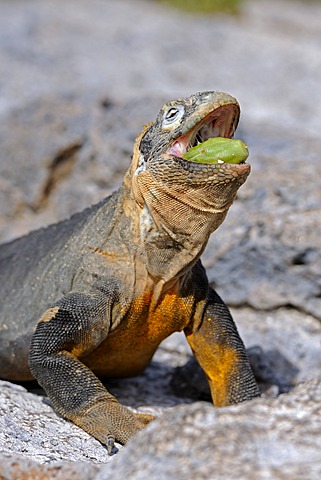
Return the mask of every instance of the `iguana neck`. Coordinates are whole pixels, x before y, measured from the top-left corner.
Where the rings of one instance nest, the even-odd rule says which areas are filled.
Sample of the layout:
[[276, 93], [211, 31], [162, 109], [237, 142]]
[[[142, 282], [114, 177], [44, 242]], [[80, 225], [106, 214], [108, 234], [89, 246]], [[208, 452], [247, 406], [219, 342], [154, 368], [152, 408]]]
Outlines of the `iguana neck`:
[[[149, 208], [145, 206], [140, 215], [140, 231], [142, 240], [146, 254], [147, 264], [147, 269], [152, 277], [165, 283], [183, 275], [195, 264], [203, 252], [207, 244], [211, 231], [208, 227], [208, 223], [207, 215], [202, 212], [197, 212], [184, 203], [178, 202], [172, 202], [172, 218], [175, 218], [175, 211], [180, 211], [182, 217], [186, 221], [176, 224], [172, 223], [161, 211], [155, 212], [151, 215]], [[189, 224], [189, 218], [194, 215], [198, 217], [198, 227], [195, 222]], [[219, 214], [220, 218], [219, 225], [225, 219], [226, 212]], [[164, 196], [164, 203], [168, 203], [171, 199]], [[213, 225], [213, 230], [217, 227]], [[159, 207], [162, 208], [160, 203]]]
[[150, 276], [156, 283], [160, 282], [164, 285], [173, 283], [187, 272], [196, 262], [204, 250], [210, 235], [222, 223], [233, 200], [229, 204], [218, 210], [192, 192], [181, 191], [161, 185], [147, 173], [138, 177], [129, 172], [126, 177], [124, 187], [126, 192], [125, 197], [131, 199], [127, 202], [127, 214], [131, 216], [133, 228], [136, 228], [141, 250], [146, 268]]

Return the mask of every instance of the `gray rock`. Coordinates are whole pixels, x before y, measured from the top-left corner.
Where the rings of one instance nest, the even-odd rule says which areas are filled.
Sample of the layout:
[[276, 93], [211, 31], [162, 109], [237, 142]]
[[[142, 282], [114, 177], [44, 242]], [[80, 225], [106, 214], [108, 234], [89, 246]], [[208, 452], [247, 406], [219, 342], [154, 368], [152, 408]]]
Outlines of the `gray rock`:
[[111, 477], [145, 480], [149, 479], [165, 480], [169, 478], [182, 479], [191, 478], [204, 479], [244, 479], [248, 480], [273, 479], [303, 479], [318, 480], [321, 474], [321, 417], [320, 413], [321, 391], [321, 379], [316, 379], [299, 386], [289, 394], [284, 394], [276, 399], [260, 399], [226, 408], [216, 409], [208, 404], [198, 403], [188, 406], [177, 407], [149, 425], [147, 429], [136, 436], [127, 445], [126, 454], [115, 460], [109, 469], [102, 467], [94, 480], [102, 480]]
[[40, 464], [28, 458], [21, 455], [4, 453], [0, 453], [0, 479], [3, 480], [65, 480], [94, 480], [99, 467], [92, 464], [81, 462], [59, 462], [49, 465]]
[[0, 194], [3, 200], [0, 204], [0, 237], [4, 242], [31, 230], [63, 219], [110, 194], [121, 182], [124, 172], [128, 167], [136, 134], [142, 129], [145, 121], [152, 118], [162, 102], [156, 99], [148, 101], [141, 99], [124, 104], [120, 103], [114, 104], [98, 94], [82, 94], [75, 92], [47, 96], [16, 109], [8, 114], [4, 123], [0, 124], [0, 141], [2, 148], [0, 154]]
[[[243, 341], [248, 348], [258, 345], [262, 347], [272, 363], [273, 370], [285, 378], [293, 385], [297, 383], [312, 379], [320, 375], [321, 369], [321, 354], [320, 350], [321, 340], [321, 323], [314, 317], [298, 311], [294, 309], [281, 308], [270, 312], [264, 312], [256, 311], [250, 308], [243, 308], [241, 309], [232, 309], [233, 314]], [[281, 353], [283, 360], [279, 357]]]
[[[43, 403], [42, 398], [28, 393], [21, 387], [1, 382], [1, 407], [5, 412], [1, 411], [1, 430], [6, 436], [6, 440], [1, 439], [0, 470], [3, 478], [7, 480], [19, 478], [33, 479], [52, 478], [68, 478], [106, 480], [110, 478], [153, 479], [177, 478], [182, 479], [188, 476], [193, 478], [270, 479], [301, 478], [318, 479], [321, 472], [320, 439], [321, 426], [320, 419], [321, 379], [315, 379], [297, 387], [289, 394], [284, 394], [275, 399], [261, 399], [217, 410], [210, 404], [199, 402], [189, 406], [172, 407], [147, 428], [132, 439], [108, 465], [99, 466], [99, 462], [107, 462], [105, 449], [78, 428], [55, 415], [49, 406]], [[10, 418], [5, 428], [3, 422], [5, 417]]]
[[191, 16], [175, 10], [170, 10], [157, 2], [137, 0], [124, 0], [117, 2], [110, 0], [72, 0], [68, 2], [61, 0], [31, 0], [27, 3], [23, 0], [1, 0], [1, 39], [0, 74], [2, 90], [0, 110], [4, 114], [11, 108], [54, 91], [62, 91], [71, 86], [82, 91], [105, 90], [109, 97], [123, 100], [144, 95], [185, 95], [197, 90], [220, 88], [235, 94], [241, 101], [246, 115], [258, 122], [310, 131], [318, 136], [320, 123], [319, 92], [319, 43], [321, 32], [319, 18], [321, 8], [319, 4], [302, 4], [281, 0], [246, 3], [238, 17], [212, 16]]
[[20, 454], [32, 461], [39, 463], [49, 463], [61, 460], [96, 463], [106, 462], [112, 458], [107, 456], [106, 450], [99, 442], [72, 423], [63, 419], [54, 412], [51, 406], [42, 396], [38, 396], [28, 392], [25, 388], [8, 382], [0, 381], [0, 452], [8, 454]]

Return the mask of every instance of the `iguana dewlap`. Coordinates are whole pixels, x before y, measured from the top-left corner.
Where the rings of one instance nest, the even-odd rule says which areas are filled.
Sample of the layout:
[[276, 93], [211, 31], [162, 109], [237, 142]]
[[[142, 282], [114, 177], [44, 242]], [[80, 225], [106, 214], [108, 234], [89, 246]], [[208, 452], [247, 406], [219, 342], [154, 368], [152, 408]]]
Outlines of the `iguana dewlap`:
[[209, 285], [205, 271], [199, 259], [211, 234], [223, 221], [239, 187], [244, 183], [250, 171], [249, 164], [216, 163], [212, 164], [192, 162], [181, 158], [188, 148], [212, 137], [232, 137], [239, 119], [239, 105], [233, 97], [220, 92], [203, 92], [167, 103], [161, 110], [154, 123], [145, 128], [135, 142], [132, 162], [120, 189], [102, 202], [64, 221], [0, 246], [0, 378], [25, 381], [35, 377], [45, 390], [57, 411], [87, 431], [111, 449], [114, 439], [124, 443], [153, 418], [148, 415], [133, 414], [109, 393], [98, 378], [135, 375], [143, 370], [151, 359], [160, 342], [175, 331], [184, 331], [196, 358], [207, 375], [214, 404], [218, 406], [227, 405], [256, 397], [259, 393], [241, 340], [227, 307]]

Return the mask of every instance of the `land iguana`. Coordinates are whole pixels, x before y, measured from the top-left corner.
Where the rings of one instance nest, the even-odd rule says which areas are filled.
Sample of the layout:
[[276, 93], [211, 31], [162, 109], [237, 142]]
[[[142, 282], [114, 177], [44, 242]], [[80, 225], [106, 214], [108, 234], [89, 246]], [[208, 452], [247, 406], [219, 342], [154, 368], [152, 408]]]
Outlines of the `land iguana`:
[[122, 444], [154, 418], [146, 414], [136, 414], [120, 404], [97, 377], [126, 377], [136, 375], [146, 367], [161, 341], [176, 331], [183, 331], [194, 354], [207, 376], [214, 405], [223, 406], [250, 399], [259, 395], [244, 347], [228, 309], [216, 292], [210, 286], [200, 258], [210, 235], [223, 221], [235, 198], [238, 189], [245, 181], [250, 171], [250, 165], [225, 163], [205, 164], [185, 160], [181, 157], [189, 148], [213, 137], [233, 137], [239, 118], [239, 105], [232, 96], [219, 92], [201, 92], [184, 99], [173, 100], [162, 108], [154, 123], [148, 125], [136, 139], [131, 165], [119, 190], [101, 202], [66, 220], [0, 246], [0, 285], [1, 293], [0, 338], [0, 378], [16, 381], [36, 379], [46, 392], [57, 412], [79, 426], [107, 446], [110, 454], [115, 439]]

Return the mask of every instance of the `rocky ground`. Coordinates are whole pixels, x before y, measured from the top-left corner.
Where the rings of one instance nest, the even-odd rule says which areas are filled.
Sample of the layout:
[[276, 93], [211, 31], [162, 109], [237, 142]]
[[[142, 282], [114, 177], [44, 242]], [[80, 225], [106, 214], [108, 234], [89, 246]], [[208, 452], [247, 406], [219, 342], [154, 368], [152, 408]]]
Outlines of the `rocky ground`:
[[[131, 407], [164, 415], [109, 459], [103, 446], [70, 423], [58, 418], [44, 397], [6, 382], [0, 383], [0, 479], [33, 478], [107, 479], [113, 477], [137, 479], [170, 478], [319, 479], [321, 471], [320, 437], [321, 305], [321, 182], [320, 169], [321, 79], [321, 4], [315, 2], [265, 1], [245, 3], [239, 16], [189, 16], [149, 0], [89, 1], [0, 0], [0, 239], [4, 242], [38, 227], [66, 217], [101, 198], [117, 188], [128, 165], [134, 138], [144, 124], [152, 120], [164, 101], [205, 89], [222, 89], [238, 97], [243, 111], [239, 134], [249, 145], [253, 170], [225, 222], [211, 240], [203, 258], [212, 284], [230, 305], [258, 377], [268, 370], [271, 381], [260, 382], [265, 395], [261, 400], [216, 411], [208, 403], [197, 403], [188, 388], [180, 398], [177, 394], [177, 367], [182, 367], [191, 356], [183, 337], [175, 335], [164, 343], [142, 377], [112, 383], [111, 388], [118, 398]], [[290, 390], [301, 381], [301, 385], [275, 399], [277, 392]]]

